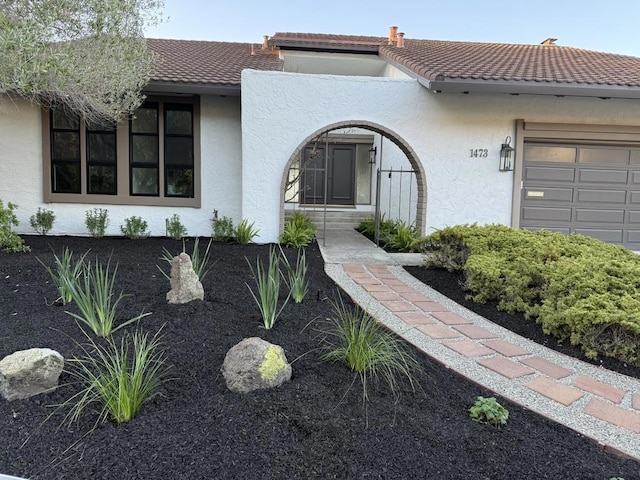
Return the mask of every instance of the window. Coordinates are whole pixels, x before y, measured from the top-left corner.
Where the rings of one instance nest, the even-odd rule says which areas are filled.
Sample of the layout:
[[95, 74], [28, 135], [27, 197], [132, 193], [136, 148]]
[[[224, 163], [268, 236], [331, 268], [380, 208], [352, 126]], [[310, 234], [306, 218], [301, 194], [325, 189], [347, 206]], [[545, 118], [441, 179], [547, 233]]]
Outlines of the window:
[[100, 194], [117, 195], [117, 136], [115, 126], [104, 126], [97, 129], [91, 129], [87, 128], [86, 136], [87, 150], [87, 190], [88, 194]]
[[52, 192], [59, 193], [81, 193], [81, 185], [80, 124], [78, 117], [61, 110], [53, 110], [50, 115], [51, 129], [51, 172]]
[[200, 136], [199, 101], [198, 97], [172, 98], [152, 97], [134, 113], [131, 118], [114, 126], [86, 125], [77, 115], [71, 115], [60, 109], [53, 109], [43, 117], [43, 142], [45, 175], [44, 188], [45, 201], [87, 203], [182, 206], [200, 207]]

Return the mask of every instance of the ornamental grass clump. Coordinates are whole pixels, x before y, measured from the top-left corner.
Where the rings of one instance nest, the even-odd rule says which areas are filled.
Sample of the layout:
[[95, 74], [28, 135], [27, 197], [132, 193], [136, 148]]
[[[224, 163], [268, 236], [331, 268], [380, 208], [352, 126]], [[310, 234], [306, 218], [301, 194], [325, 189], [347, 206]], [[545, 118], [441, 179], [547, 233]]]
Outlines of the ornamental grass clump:
[[[210, 239], [203, 253], [200, 249], [199, 240], [196, 236], [190, 256], [193, 269], [201, 282], [214, 265], [209, 265], [211, 256], [211, 247], [213, 239]], [[161, 259], [171, 265], [174, 255], [165, 248], [164, 247]], [[159, 265], [157, 267], [164, 277], [170, 280], [170, 273], [165, 272]], [[182, 252], [186, 252], [186, 243], [183, 238], [182, 247]]]
[[255, 279], [257, 294], [246, 284], [253, 298], [261, 312], [263, 323], [265, 329], [271, 329], [287, 303], [291, 295], [290, 291], [280, 308], [278, 307], [280, 294], [282, 275], [280, 268], [280, 257], [276, 249], [272, 245], [269, 255], [269, 262], [266, 269], [259, 257], [256, 261], [255, 271], [248, 260], [247, 261], [252, 275]]
[[97, 412], [98, 416], [94, 428], [110, 420], [120, 424], [128, 422], [137, 416], [143, 404], [155, 395], [158, 389], [166, 378], [171, 366], [167, 366], [165, 354], [161, 349], [160, 331], [151, 337], [146, 333], [124, 334], [119, 342], [107, 341], [105, 345], [100, 345], [87, 336], [89, 343], [81, 346], [83, 353], [81, 357], [68, 360], [70, 374], [81, 386], [81, 390], [60, 406], [71, 406], [64, 422], [75, 423], [89, 410]]
[[114, 289], [118, 265], [111, 272], [110, 259], [104, 267], [96, 258], [95, 264], [87, 263], [82, 263], [80, 278], [64, 277], [65, 288], [70, 292], [70, 295], [81, 314], [68, 311], [66, 312], [80, 322], [88, 326], [97, 336], [107, 338], [114, 332], [150, 314], [150, 312], [143, 313], [116, 326], [117, 309], [122, 299], [128, 296], [122, 293], [116, 296]]
[[246, 245], [252, 241], [258, 234], [259, 230], [254, 228], [254, 222], [249, 222], [248, 219], [243, 219], [238, 225], [235, 229], [234, 234], [235, 239], [237, 243], [242, 245]]
[[296, 304], [302, 303], [308, 291], [307, 267], [306, 260], [306, 254], [303, 249], [299, 249], [297, 254], [295, 266], [291, 264], [282, 250], [281, 251], [281, 258], [287, 273], [288, 283], [290, 290], [290, 294]]
[[46, 265], [39, 259], [38, 260], [46, 269], [54, 284], [58, 290], [59, 296], [56, 301], [63, 305], [67, 305], [73, 301], [73, 293], [69, 285], [77, 285], [79, 281], [85, 265], [85, 259], [89, 251], [86, 252], [74, 262], [73, 257], [73, 252], [65, 246], [60, 257], [54, 254], [55, 266], [55, 270]]
[[342, 363], [358, 374], [363, 388], [363, 405], [368, 401], [371, 382], [377, 383], [382, 380], [387, 385], [396, 399], [400, 396], [399, 378], [406, 378], [414, 392], [417, 385], [416, 374], [421, 368], [414, 355], [396, 335], [385, 329], [372, 317], [357, 306], [347, 306], [342, 299], [333, 303], [334, 316], [330, 320], [330, 327], [322, 331], [323, 337], [321, 348], [321, 360]]

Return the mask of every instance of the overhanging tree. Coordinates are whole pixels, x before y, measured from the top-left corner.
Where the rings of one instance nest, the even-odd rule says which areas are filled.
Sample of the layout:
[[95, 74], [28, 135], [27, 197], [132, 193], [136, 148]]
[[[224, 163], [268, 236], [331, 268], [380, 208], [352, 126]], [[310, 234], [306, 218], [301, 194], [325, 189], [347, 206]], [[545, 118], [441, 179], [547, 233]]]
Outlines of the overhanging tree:
[[141, 90], [151, 77], [154, 59], [144, 40], [144, 29], [161, 21], [162, 0], [0, 0], [0, 95], [18, 96], [45, 106], [61, 105], [78, 113], [90, 122], [113, 122], [135, 110], [142, 102]]

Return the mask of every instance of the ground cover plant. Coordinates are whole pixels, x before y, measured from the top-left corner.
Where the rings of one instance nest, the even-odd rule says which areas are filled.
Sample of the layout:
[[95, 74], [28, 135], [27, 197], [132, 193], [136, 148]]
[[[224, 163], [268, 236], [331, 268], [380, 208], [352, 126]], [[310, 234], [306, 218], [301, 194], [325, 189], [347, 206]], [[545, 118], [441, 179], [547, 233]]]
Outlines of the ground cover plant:
[[594, 359], [601, 355], [615, 358], [640, 367], [640, 257], [629, 250], [587, 237], [543, 231], [530, 232], [497, 225], [484, 226], [462, 225], [443, 229], [416, 242], [413, 246], [429, 254], [426, 266], [438, 267], [462, 274], [465, 289], [469, 298], [479, 303], [495, 300], [498, 308], [509, 313], [522, 312], [526, 318], [539, 322], [543, 331], [582, 349], [587, 357]]
[[[384, 213], [380, 216], [379, 225], [379, 233], [378, 244], [387, 251], [394, 252], [409, 252], [413, 251], [413, 246], [418, 238], [418, 232], [415, 226], [398, 219], [387, 219]], [[376, 221], [375, 214], [362, 220], [356, 229], [358, 231], [374, 242], [375, 240], [375, 227]]]
[[[289, 303], [270, 331], [261, 326], [261, 317], [245, 285], [253, 280], [246, 259], [268, 261], [269, 245], [242, 245], [214, 242], [210, 252], [216, 263], [204, 280], [205, 299], [184, 305], [167, 305], [165, 295], [171, 286], [155, 265], [163, 250], [180, 251], [181, 242], [163, 237], [134, 242], [121, 238], [76, 238], [31, 236], [25, 237], [33, 253], [0, 253], [0, 358], [15, 351], [37, 346], [54, 348], [67, 358], [84, 356], [80, 346], [86, 339], [72, 317], [49, 301], [59, 293], [38, 258], [54, 268], [53, 252], [84, 252], [119, 263], [117, 288], [134, 295], [121, 301], [118, 321], [139, 314], [142, 308], [153, 313], [137, 324], [150, 338], [162, 328], [162, 346], [170, 376], [130, 422], [118, 425], [111, 419], [88, 434], [99, 414], [82, 415], [77, 423], [63, 424], [65, 410], [59, 410], [42, 426], [54, 409], [47, 406], [60, 404], [78, 391], [69, 373], [63, 373], [60, 388], [53, 393], [11, 403], [0, 399], [0, 472], [35, 479], [267, 478], [278, 479], [339, 478], [416, 478], [481, 479], [546, 478], [581, 479], [638, 478], [639, 463], [611, 456], [579, 435], [472, 384], [415, 351], [421, 370], [416, 379], [425, 394], [413, 392], [409, 383], [398, 377], [399, 400], [383, 384], [370, 386], [367, 405], [369, 427], [365, 423], [361, 389], [357, 388], [357, 374], [339, 362], [323, 362], [315, 351], [319, 347], [318, 333], [334, 315], [329, 299], [336, 300], [335, 285], [324, 273], [321, 256], [315, 243], [306, 250], [310, 293], [301, 304]], [[228, 350], [244, 338], [258, 336], [283, 347], [293, 367], [293, 380], [276, 389], [241, 395], [228, 391], [219, 370]], [[509, 422], [500, 429], [472, 421], [468, 410], [479, 396], [494, 397], [509, 411]], [[298, 250], [283, 248], [290, 262], [295, 262]], [[133, 325], [114, 333], [116, 343]]]

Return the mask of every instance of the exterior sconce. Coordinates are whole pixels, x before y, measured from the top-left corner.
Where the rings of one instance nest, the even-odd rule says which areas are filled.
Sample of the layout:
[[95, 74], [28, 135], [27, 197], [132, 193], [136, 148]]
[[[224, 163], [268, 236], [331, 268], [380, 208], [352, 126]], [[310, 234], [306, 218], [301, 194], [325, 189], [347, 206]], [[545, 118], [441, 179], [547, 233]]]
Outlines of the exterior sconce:
[[371, 165], [375, 165], [376, 161], [377, 147], [375, 146], [373, 146], [368, 150], [369, 154], [369, 159], [368, 163]]
[[500, 154], [499, 171], [512, 171], [514, 167], [513, 166], [513, 157], [515, 150], [510, 144], [512, 139], [511, 140], [511, 136], [507, 136], [504, 143], [501, 146]]

